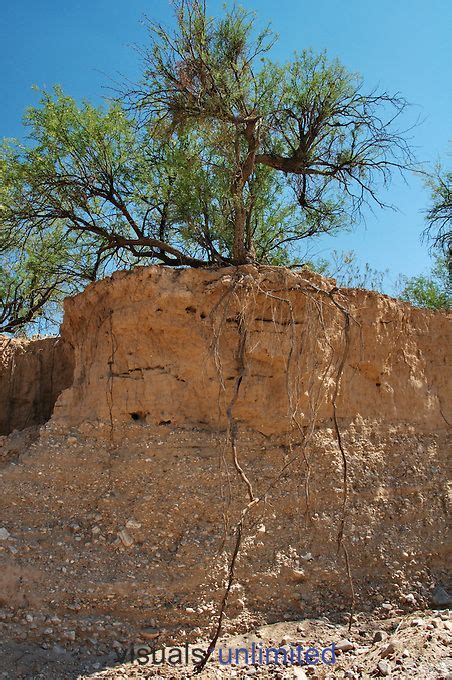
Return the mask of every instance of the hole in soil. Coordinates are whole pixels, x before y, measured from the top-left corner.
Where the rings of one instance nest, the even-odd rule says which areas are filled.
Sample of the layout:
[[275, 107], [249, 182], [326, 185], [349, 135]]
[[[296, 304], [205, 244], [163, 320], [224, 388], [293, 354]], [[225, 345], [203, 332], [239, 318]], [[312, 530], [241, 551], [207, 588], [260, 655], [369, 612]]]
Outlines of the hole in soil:
[[131, 412], [130, 415], [131, 419], [135, 421], [139, 421], [147, 419], [146, 418], [146, 413], [142, 412]]
[[203, 311], [200, 315], [201, 320], [202, 319], [205, 319], [206, 317], [206, 315]]
[[380, 381], [379, 383], [378, 381], [376, 384], [377, 387], [380, 387], [381, 385]]
[[159, 423], [159, 425], [167, 425], [171, 424], [172, 421], [170, 420], [161, 420]]
[[193, 306], [189, 306], [185, 308], [185, 311], [192, 314], [196, 313], [196, 308], [192, 307]]

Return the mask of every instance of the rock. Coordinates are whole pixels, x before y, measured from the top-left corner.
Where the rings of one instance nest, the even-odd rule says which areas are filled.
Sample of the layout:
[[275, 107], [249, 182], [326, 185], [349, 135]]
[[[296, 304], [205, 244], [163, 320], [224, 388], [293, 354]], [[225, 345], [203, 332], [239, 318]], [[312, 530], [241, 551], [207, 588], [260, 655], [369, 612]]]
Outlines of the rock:
[[76, 637], [76, 634], [74, 630], [66, 630], [64, 634], [67, 639], [73, 641], [75, 641]]
[[378, 673], [382, 676], [388, 676], [390, 673], [390, 667], [387, 661], [383, 660], [380, 660], [377, 666]]
[[412, 628], [413, 627], [418, 627], [423, 625], [423, 620], [421, 619], [413, 619], [410, 624]]
[[74, 445], [78, 443], [78, 442], [77, 438], [73, 436], [69, 436], [66, 441], [68, 445]]
[[416, 599], [414, 595], [415, 594], [410, 593], [408, 594], [403, 596], [403, 598], [405, 602], [414, 606], [416, 605]]
[[382, 641], [386, 637], [386, 633], [383, 631], [379, 630], [377, 631], [376, 631], [373, 638], [373, 642], [374, 644]]
[[0, 540], [7, 540], [10, 536], [10, 534], [6, 528], [2, 527], [0, 527]]
[[118, 532], [118, 536], [121, 541], [125, 547], [131, 547], [134, 543], [133, 539], [132, 538], [128, 532], [125, 529]]
[[395, 643], [390, 642], [381, 652], [380, 656], [384, 659], [385, 658], [392, 655], [396, 652], [396, 648], [394, 644]]
[[140, 529], [142, 525], [142, 524], [133, 519], [129, 519], [126, 523], [126, 528], [131, 529]]
[[385, 602], [386, 603], [382, 603], [381, 607], [386, 610], [389, 611], [393, 608], [393, 605]]
[[438, 585], [433, 591], [431, 595], [431, 603], [433, 607], [442, 609], [452, 606], [452, 598], [446, 590], [442, 586]]
[[306, 575], [304, 570], [302, 569], [292, 569], [291, 572], [292, 577], [295, 582], [301, 582], [306, 580]]
[[140, 630], [140, 637], [146, 640], [156, 640], [160, 635], [161, 634], [159, 630], [157, 630], [153, 627], [148, 627]]
[[349, 640], [348, 639], [344, 639], [344, 640], [339, 641], [335, 646], [336, 651], [345, 652], [353, 650], [355, 648], [355, 644]]
[[291, 670], [292, 676], [293, 680], [308, 680], [308, 677], [303, 669], [299, 667], [293, 667], [292, 672]]
[[101, 532], [101, 530], [99, 526], [96, 526], [92, 527], [91, 531], [93, 535], [99, 535]]

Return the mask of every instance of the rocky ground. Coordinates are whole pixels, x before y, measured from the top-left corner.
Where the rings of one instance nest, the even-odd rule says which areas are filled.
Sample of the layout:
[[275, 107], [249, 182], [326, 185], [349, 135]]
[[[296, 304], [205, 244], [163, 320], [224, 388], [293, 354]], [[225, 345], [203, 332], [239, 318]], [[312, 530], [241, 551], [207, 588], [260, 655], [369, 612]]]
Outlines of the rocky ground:
[[[228, 635], [220, 640], [217, 647], [224, 649], [223, 661], [227, 660], [226, 648], [256, 648], [281, 647], [290, 654], [289, 648], [299, 646], [305, 651], [308, 647], [325, 648], [335, 642], [336, 662], [330, 665], [298, 665], [296, 654], [294, 664], [288, 663], [261, 665], [246, 664], [243, 651], [238, 664], [219, 665], [217, 651], [201, 674], [201, 678], [246, 678], [251, 677], [302, 680], [306, 678], [314, 679], [391, 677], [395, 678], [448, 679], [452, 678], [452, 665], [449, 653], [452, 625], [452, 619], [448, 610], [415, 612], [407, 616], [398, 616], [388, 609], [387, 617], [382, 619], [361, 615], [356, 615], [351, 632], [345, 624], [333, 623], [325, 617], [294, 622], [283, 622], [261, 627], [240, 636]], [[93, 641], [91, 645], [80, 647], [75, 640], [55, 644], [49, 631], [48, 641], [36, 646], [27, 641], [27, 634], [30, 630], [31, 617], [26, 615], [20, 623], [2, 612], [3, 633], [0, 654], [2, 665], [0, 677], [13, 680], [29, 679], [38, 680], [72, 680], [147, 678], [180, 678], [193, 677], [193, 665], [147, 664], [141, 648], [152, 643], [156, 650], [156, 661], [161, 660], [162, 649], [157, 638], [149, 642], [150, 633], [144, 629], [138, 639], [131, 640], [125, 635], [118, 634], [118, 640]], [[139, 657], [133, 662], [129, 659], [133, 648]], [[47, 621], [39, 624], [50, 629], [55, 622]], [[194, 645], [206, 649], [206, 641], [201, 640]], [[106, 621], [98, 620], [101, 634]], [[9, 629], [9, 638], [5, 633]]]
[[[40, 430], [34, 427], [0, 439], [0, 474], [2, 482], [0, 537], [0, 678], [48, 680], [149, 677], [184, 678], [194, 670], [188, 665], [144, 665], [130, 658], [132, 652], [152, 643], [158, 651], [187, 643], [205, 649], [224, 589], [221, 549], [221, 505], [218, 501], [218, 457], [222, 444], [221, 436], [202, 431], [132, 425], [119, 431], [111, 443], [109, 425], [65, 429], [49, 424]], [[201, 677], [351, 678], [384, 677], [449, 679], [452, 669], [446, 657], [452, 624], [447, 608], [452, 601], [438, 584], [447, 584], [444, 568], [445, 506], [441, 495], [430, 490], [443, 466], [432, 467], [437, 452], [446, 450], [439, 437], [414, 434], [406, 428], [378, 434], [377, 425], [358, 424], [344, 433], [344, 440], [356, 458], [352, 471], [358, 490], [352, 495], [354, 538], [350, 552], [358, 610], [350, 633], [346, 626], [351, 597], [343, 563], [336, 557], [336, 508], [342, 497], [328, 471], [332, 469], [333, 454], [326, 431], [319, 431], [312, 476], [314, 529], [296, 536], [281, 530], [305, 519], [295, 500], [299, 478], [289, 478], [269, 500], [242, 550], [219, 647], [283, 646], [289, 654], [291, 648], [324, 648], [336, 643], [338, 651], [335, 665], [220, 665], [216, 655], [204, 670]], [[243, 461], [250, 475], [259, 469], [258, 488], [284, 461], [285, 447], [250, 434], [240, 440]], [[242, 491], [232, 480], [230, 513]], [[374, 479], [385, 479], [386, 491], [376, 487]]]

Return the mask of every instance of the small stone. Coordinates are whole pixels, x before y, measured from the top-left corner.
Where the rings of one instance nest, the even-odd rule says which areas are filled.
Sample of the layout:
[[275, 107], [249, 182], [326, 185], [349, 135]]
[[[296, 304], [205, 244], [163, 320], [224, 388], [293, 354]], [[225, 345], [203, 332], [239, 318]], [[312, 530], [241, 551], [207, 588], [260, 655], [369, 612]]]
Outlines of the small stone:
[[125, 547], [130, 547], [134, 544], [133, 540], [128, 532], [125, 529], [118, 532], [118, 536]]
[[91, 531], [93, 535], [99, 535], [101, 532], [101, 530], [99, 526], [96, 526], [92, 527]]
[[355, 647], [354, 643], [346, 639], [340, 641], [335, 645], [335, 649], [336, 651], [345, 652], [353, 650]]
[[2, 527], [0, 527], [0, 540], [7, 540], [10, 536], [10, 534], [6, 528]]
[[385, 658], [394, 654], [396, 650], [396, 649], [395, 645], [391, 642], [382, 650], [381, 654], [381, 658]]
[[452, 633], [452, 622], [447, 620], [445, 620], [444, 623], [444, 627], [445, 627], [447, 631]]
[[76, 634], [74, 630], [68, 630], [66, 631], [65, 632], [65, 637], [68, 639], [75, 642]]
[[25, 618], [28, 623], [32, 623], [33, 621], [33, 616], [30, 614], [26, 614]]
[[410, 593], [408, 594], [403, 596], [404, 601], [409, 604], [414, 605], [416, 605], [416, 599], [414, 595], [415, 594]]
[[74, 445], [78, 443], [78, 442], [77, 438], [73, 436], [69, 436], [66, 441], [68, 445]]
[[293, 569], [292, 571], [292, 575], [293, 579], [297, 582], [301, 582], [306, 580], [306, 575], [304, 570], [302, 569]]
[[142, 525], [140, 523], [133, 519], [129, 519], [126, 523], [126, 528], [131, 529], [140, 529]]
[[381, 607], [384, 609], [388, 611], [392, 609], [392, 604], [388, 603], [382, 603]]
[[377, 669], [380, 675], [384, 676], [388, 676], [390, 673], [390, 667], [387, 661], [381, 660], [380, 660], [377, 666]]
[[159, 630], [157, 630], [153, 627], [148, 627], [140, 630], [140, 637], [141, 637], [146, 640], [153, 640], [157, 639], [160, 635], [161, 634]]
[[303, 669], [298, 667], [293, 667], [292, 672], [292, 678], [295, 680], [308, 680], [308, 677]]
[[291, 641], [291, 639], [289, 636], [285, 636], [281, 639], [280, 644], [281, 648], [282, 647], [286, 645], [289, 645]]
[[377, 631], [376, 631], [373, 638], [373, 642], [374, 644], [382, 641], [386, 637], [386, 633], [383, 631], [379, 630]]
[[413, 619], [410, 624], [412, 626], [410, 627], [415, 627], [422, 626], [423, 624], [423, 620], [421, 619]]

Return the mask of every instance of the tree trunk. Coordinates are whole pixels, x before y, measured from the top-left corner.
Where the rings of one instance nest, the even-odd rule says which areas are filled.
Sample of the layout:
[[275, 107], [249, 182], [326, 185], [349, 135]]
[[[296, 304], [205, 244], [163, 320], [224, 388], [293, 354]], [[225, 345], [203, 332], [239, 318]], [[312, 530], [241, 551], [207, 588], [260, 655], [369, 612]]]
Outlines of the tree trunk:
[[246, 248], [245, 239], [246, 212], [243, 203], [243, 195], [234, 195], [234, 227], [233, 250], [233, 260], [235, 264], [245, 264], [248, 260], [248, 253]]

